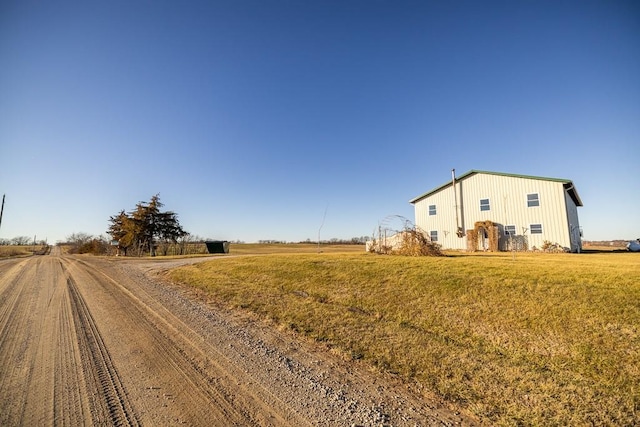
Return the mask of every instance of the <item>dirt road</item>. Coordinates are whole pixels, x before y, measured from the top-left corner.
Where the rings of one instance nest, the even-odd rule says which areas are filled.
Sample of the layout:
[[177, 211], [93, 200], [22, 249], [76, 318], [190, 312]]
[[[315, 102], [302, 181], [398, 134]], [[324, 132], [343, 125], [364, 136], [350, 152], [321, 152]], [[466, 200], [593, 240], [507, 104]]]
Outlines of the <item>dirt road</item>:
[[389, 378], [373, 374], [271, 329], [261, 323], [204, 303], [193, 296], [190, 291], [161, 281], [155, 273], [170, 265], [159, 262], [64, 256], [54, 249], [50, 255], [0, 261], [0, 425], [201, 425], [205, 426], [406, 425], [468, 425], [469, 421], [438, 406], [415, 397]]

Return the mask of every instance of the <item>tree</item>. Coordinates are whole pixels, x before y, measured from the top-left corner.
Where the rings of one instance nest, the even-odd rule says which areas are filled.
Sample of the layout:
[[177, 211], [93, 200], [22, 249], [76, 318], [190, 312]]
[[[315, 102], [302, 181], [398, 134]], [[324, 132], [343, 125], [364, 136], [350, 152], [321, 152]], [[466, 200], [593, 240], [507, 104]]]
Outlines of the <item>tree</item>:
[[118, 215], [112, 216], [109, 220], [111, 224], [107, 232], [112, 238], [113, 240], [118, 242], [118, 251], [122, 251], [126, 257], [129, 248], [134, 245], [136, 238], [135, 229], [133, 219], [129, 217], [123, 209]]
[[32, 239], [30, 237], [26, 236], [16, 236], [18, 237], [14, 237], [11, 241], [13, 245], [26, 246], [31, 244], [32, 243]]
[[81, 246], [86, 243], [90, 241], [95, 237], [85, 232], [77, 232], [79, 233], [74, 233], [67, 237], [67, 243], [77, 246]]
[[118, 247], [126, 255], [129, 248], [133, 247], [137, 249], [139, 254], [149, 252], [152, 257], [156, 255], [156, 241], [176, 243], [178, 239], [188, 234], [179, 223], [176, 213], [171, 211], [161, 212], [160, 208], [164, 206], [160, 201], [159, 194], [155, 194], [148, 203], [144, 202], [139, 202], [133, 211], [128, 214], [123, 210], [117, 215], [110, 217], [110, 224], [108, 232], [114, 240], [118, 241]]

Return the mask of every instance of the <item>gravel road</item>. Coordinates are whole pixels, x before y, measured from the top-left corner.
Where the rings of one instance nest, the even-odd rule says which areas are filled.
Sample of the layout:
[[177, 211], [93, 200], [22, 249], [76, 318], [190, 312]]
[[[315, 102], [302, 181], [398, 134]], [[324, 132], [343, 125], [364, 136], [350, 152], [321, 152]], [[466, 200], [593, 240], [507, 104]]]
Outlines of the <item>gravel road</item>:
[[204, 260], [154, 261], [62, 255], [55, 247], [50, 255], [2, 260], [0, 266], [0, 425], [159, 425], [246, 426], [438, 426], [473, 425], [473, 420], [421, 397], [392, 377], [368, 371], [361, 363], [348, 362], [311, 344], [297, 340], [290, 334], [276, 330], [246, 314], [230, 312], [205, 302], [193, 290], [162, 281], [162, 271], [179, 264]]

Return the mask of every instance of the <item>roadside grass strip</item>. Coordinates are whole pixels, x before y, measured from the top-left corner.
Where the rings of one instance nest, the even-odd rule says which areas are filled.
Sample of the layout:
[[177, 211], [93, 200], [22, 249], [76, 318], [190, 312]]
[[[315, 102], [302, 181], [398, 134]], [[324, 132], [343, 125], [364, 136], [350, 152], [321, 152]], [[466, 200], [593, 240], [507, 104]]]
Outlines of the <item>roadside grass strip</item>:
[[249, 310], [282, 327], [322, 344], [341, 355], [422, 385], [426, 393], [432, 393], [494, 425], [640, 425], [640, 258], [633, 253], [574, 254], [451, 254], [445, 258], [385, 256], [361, 253], [324, 253], [320, 254], [278, 254], [220, 259], [175, 269], [170, 274], [171, 280], [200, 288], [211, 299], [228, 307]]
[[0, 258], [3, 258], [33, 255], [36, 251], [43, 251], [43, 247], [39, 245], [18, 246], [14, 245], [8, 245], [6, 246], [0, 246]]

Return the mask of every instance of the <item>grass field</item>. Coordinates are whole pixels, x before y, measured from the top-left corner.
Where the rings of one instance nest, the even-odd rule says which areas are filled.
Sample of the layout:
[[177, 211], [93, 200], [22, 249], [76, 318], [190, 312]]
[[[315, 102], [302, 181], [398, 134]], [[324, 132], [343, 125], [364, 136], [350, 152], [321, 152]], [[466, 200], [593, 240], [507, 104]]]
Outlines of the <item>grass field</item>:
[[240, 244], [230, 243], [230, 254], [239, 255], [253, 255], [276, 254], [288, 254], [339, 253], [364, 253], [365, 249], [364, 245], [342, 245], [322, 244], [318, 246], [317, 244], [298, 243], [290, 244]]
[[[358, 252], [290, 253], [226, 258], [173, 270], [171, 280], [190, 284], [204, 290], [212, 300], [230, 307], [250, 310], [279, 325], [325, 345], [333, 351], [420, 384], [427, 393], [433, 393], [477, 416], [481, 421], [495, 425], [640, 425], [640, 254], [626, 253], [557, 254], [458, 254], [434, 258], [380, 256], [364, 253], [362, 246]], [[246, 252], [260, 252], [260, 248], [246, 248]], [[231, 250], [241, 254], [240, 246]]]
[[12, 245], [8, 245], [4, 246], [0, 246], [0, 258], [6, 257], [23, 256], [32, 255], [34, 252], [42, 249], [42, 247], [38, 245], [35, 246], [31, 245], [24, 246]]

